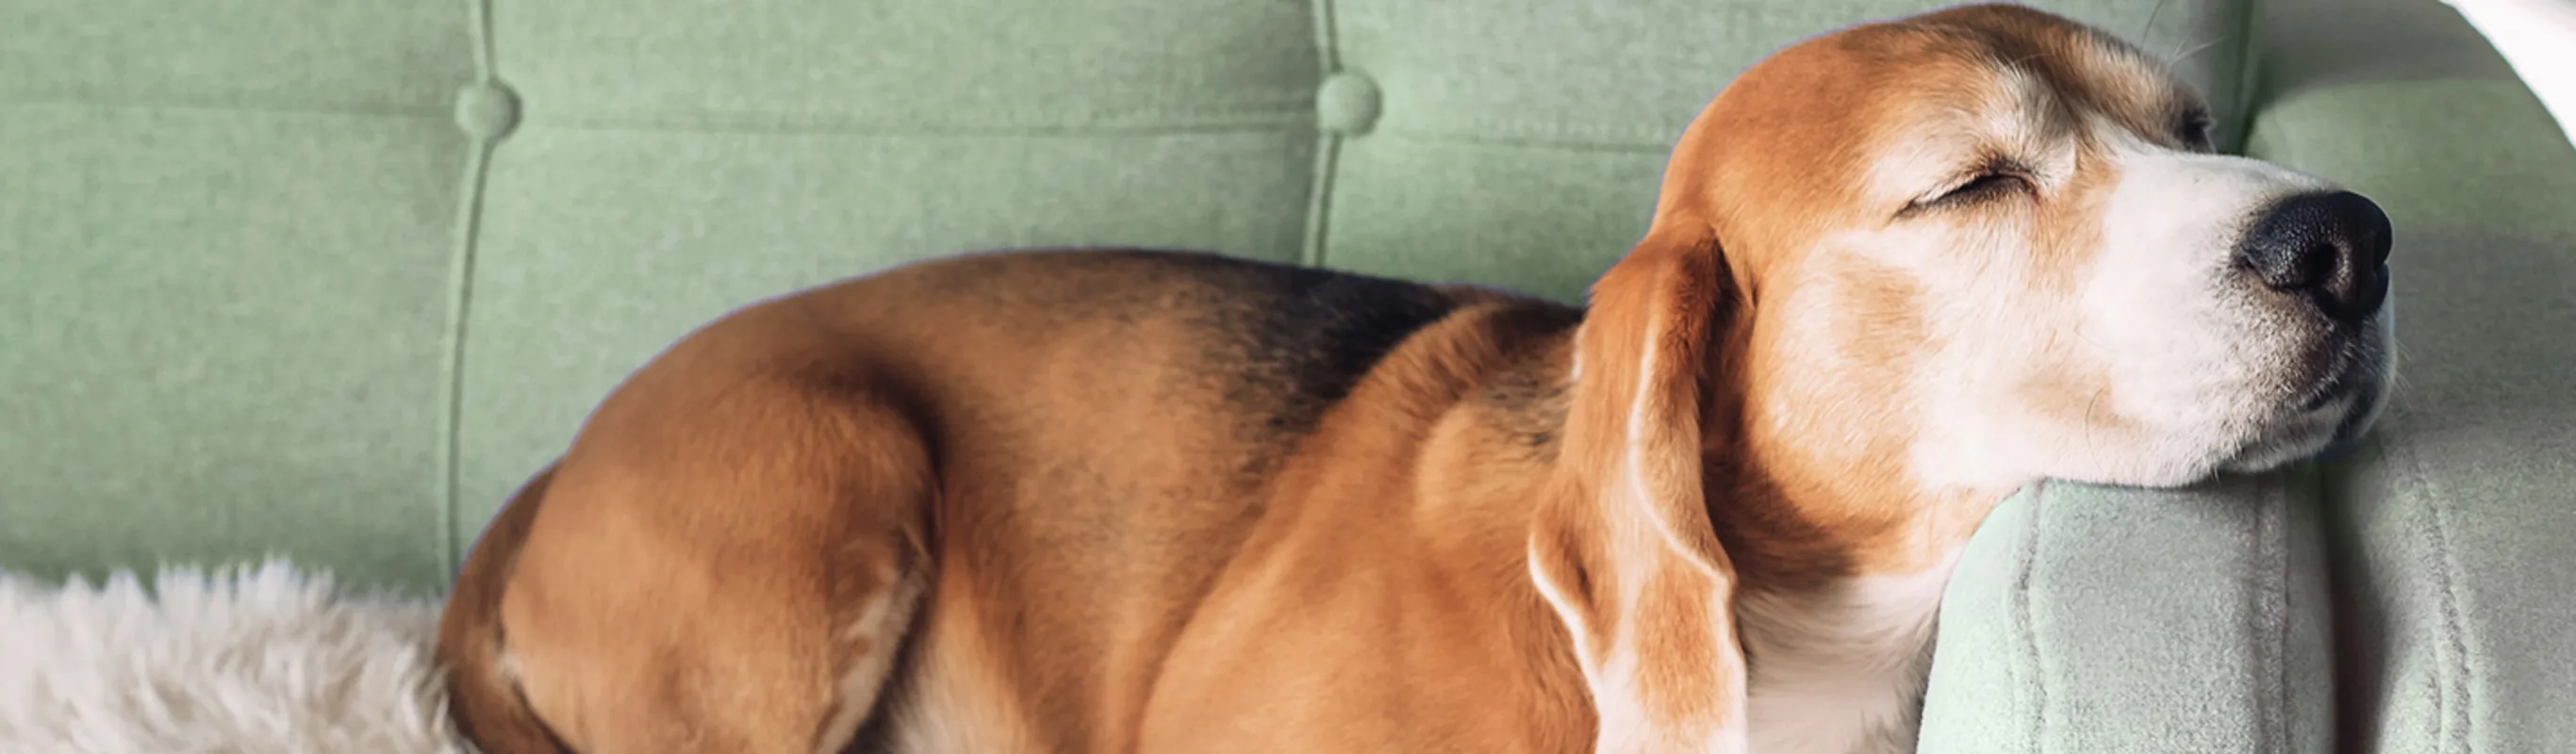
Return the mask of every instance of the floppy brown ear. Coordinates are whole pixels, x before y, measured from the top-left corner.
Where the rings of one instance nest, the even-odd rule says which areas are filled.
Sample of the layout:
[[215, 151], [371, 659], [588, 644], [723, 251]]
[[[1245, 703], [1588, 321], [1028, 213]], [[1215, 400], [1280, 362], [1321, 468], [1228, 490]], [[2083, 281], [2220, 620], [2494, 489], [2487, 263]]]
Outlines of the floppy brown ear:
[[1576, 337], [1574, 380], [1554, 485], [1532, 523], [1529, 556], [1537, 586], [1569, 630], [1598, 714], [1597, 752], [1744, 751], [1746, 670], [1731, 608], [1735, 574], [1712, 529], [1703, 490], [1702, 426], [1710, 348], [1740, 304], [1715, 236], [1704, 222], [1660, 217], [1645, 239], [1594, 286], [1590, 307]]

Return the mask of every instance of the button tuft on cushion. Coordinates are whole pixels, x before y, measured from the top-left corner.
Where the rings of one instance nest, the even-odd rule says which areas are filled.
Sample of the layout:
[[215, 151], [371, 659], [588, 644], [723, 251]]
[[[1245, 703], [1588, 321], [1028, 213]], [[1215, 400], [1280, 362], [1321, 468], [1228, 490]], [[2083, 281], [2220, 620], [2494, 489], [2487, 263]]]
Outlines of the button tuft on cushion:
[[459, 127], [469, 135], [482, 140], [496, 140], [508, 134], [517, 124], [519, 111], [519, 100], [513, 91], [496, 81], [487, 81], [466, 85], [457, 94], [455, 113]]
[[1318, 123], [1322, 129], [1339, 134], [1354, 135], [1365, 133], [1373, 126], [1380, 113], [1381, 98], [1380, 91], [1373, 79], [1358, 71], [1344, 70], [1330, 75], [1322, 83], [1317, 94]]

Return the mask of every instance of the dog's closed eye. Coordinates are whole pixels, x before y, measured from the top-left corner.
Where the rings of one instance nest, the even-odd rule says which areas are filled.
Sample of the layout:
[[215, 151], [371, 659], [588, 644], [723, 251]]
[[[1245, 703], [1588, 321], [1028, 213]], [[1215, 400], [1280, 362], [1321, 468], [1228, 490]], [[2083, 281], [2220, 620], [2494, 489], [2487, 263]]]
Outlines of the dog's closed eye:
[[1997, 160], [1987, 162], [1941, 189], [1908, 204], [1899, 214], [1900, 218], [1931, 210], [1980, 204], [2021, 192], [2031, 192], [2036, 189], [2028, 174], [2010, 161]]
[[2027, 187], [2027, 180], [2014, 173], [1999, 171], [1980, 173], [1968, 181], [1936, 198], [1940, 202], [1960, 202], [1984, 199], [2003, 192]]

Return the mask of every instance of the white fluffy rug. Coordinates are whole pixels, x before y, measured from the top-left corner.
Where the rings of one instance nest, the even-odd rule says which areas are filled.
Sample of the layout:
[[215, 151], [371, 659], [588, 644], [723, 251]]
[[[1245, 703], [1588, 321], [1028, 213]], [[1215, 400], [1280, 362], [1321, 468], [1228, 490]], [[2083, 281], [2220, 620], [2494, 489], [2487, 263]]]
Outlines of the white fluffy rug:
[[63, 586], [0, 573], [0, 753], [194, 754], [271, 753], [463, 754], [446, 721], [430, 653], [438, 606], [432, 601], [353, 597], [336, 594], [329, 576], [299, 572], [282, 561], [211, 573], [187, 569], [167, 569], [148, 585], [123, 572], [96, 589], [79, 581]]

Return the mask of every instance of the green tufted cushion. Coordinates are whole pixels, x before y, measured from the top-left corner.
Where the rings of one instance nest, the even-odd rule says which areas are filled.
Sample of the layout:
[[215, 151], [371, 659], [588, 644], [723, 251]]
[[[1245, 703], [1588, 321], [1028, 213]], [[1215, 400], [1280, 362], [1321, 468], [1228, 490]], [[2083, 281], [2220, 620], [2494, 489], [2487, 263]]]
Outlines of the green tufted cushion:
[[[894, 0], [866, 3], [442, 0], [261, 0], [214, 5], [122, 0], [0, 2], [0, 568], [53, 572], [286, 553], [363, 583], [434, 589], [509, 489], [555, 452], [608, 387], [687, 329], [753, 299], [934, 254], [1028, 243], [1182, 246], [1399, 276], [1497, 283], [1571, 300], [1644, 229], [1669, 141], [1734, 72], [1782, 43], [1839, 25], [1931, 7], [1920, 0], [1454, 0]], [[2386, 202], [2406, 241], [2399, 289], [2410, 381], [2381, 446], [2328, 476], [2325, 506], [2306, 471], [2175, 494], [2051, 485], [2017, 496], [1977, 538], [1946, 610], [1925, 747], [1936, 752], [2311, 749], [2326, 745], [2319, 678], [2332, 677], [2342, 729], [2403, 752], [2566, 742], [2565, 636], [2569, 466], [2566, 329], [2576, 324], [2570, 159], [2519, 88], [2492, 79], [2487, 52], [2432, 0], [2070, 0], [2046, 3], [2164, 52], [2228, 114], [2226, 141], [2346, 180]], [[2339, 604], [2321, 602], [2330, 560]]]
[[[1643, 231], [1670, 142], [1733, 72], [1793, 39], [1856, 20], [1920, 10], [1920, 1], [1793, 9], [1765, 3], [1644, 0], [1595, 5], [1518, 0], [1442, 3], [1348, 0], [1317, 5], [1206, 0], [1093, 0], [1081, 3], [893, 3], [789, 13], [673, 5], [641, 13], [631, 3], [496, 5], [488, 26], [493, 71], [524, 102], [518, 125], [491, 150], [466, 284], [452, 540], [461, 547], [518, 482], [567, 440], [593, 401], [671, 339], [728, 308], [798, 286], [953, 250], [1009, 245], [1098, 243], [1182, 246], [1413, 278], [1497, 283], [1571, 300]], [[2165, 8], [2060, 4], [2168, 50], [2217, 36], [2244, 17], [2234, 3], [2176, 2]], [[2233, 93], [2235, 47], [2205, 47], [2184, 68], [2224, 97]]]
[[[2456, 14], [2430, 1], [2267, 0], [2255, 31], [2262, 68], [2248, 153], [2331, 177], [2380, 201], [2395, 223], [2400, 385], [2370, 449], [2348, 462], [2172, 495], [2050, 484], [2013, 499], [1979, 532], [1946, 604], [1924, 748], [1936, 752], [2249, 751], [2552, 752], [2576, 750], [2570, 658], [2576, 658], [2576, 570], [2576, 429], [2576, 194], [2576, 157], [2540, 105]], [[2324, 495], [2306, 494], [2321, 470]]]
[[2407, 251], [2399, 284], [2402, 389], [2371, 452], [2333, 470], [2336, 502], [2328, 531], [2339, 548], [2343, 725], [2353, 739], [2391, 752], [2576, 752], [2576, 571], [2576, 403], [2576, 154], [2528, 91], [2507, 80], [2431, 82], [2382, 79], [2323, 85], [2284, 95], [2257, 126], [2255, 147], [2292, 164], [2333, 172], [2361, 190], [2384, 198]]
[[16, 0], [0, 3], [0, 568], [44, 570], [150, 565], [160, 559], [233, 560], [275, 549], [343, 569], [356, 579], [416, 585], [434, 584], [446, 560], [439, 486], [448, 389], [444, 366], [468, 141], [451, 119], [451, 98], [471, 73], [467, 16], [458, 4], [316, 0], [200, 5], [131, 0]]
[[[942, 0], [857, 4], [262, 2], [218, 7], [80, 0], [25, 0], [0, 7], [0, 132], [0, 291], [0, 381], [0, 563], [39, 571], [285, 552], [375, 582], [433, 587], [510, 488], [563, 444], [593, 402], [631, 368], [692, 326], [756, 298], [929, 255], [1026, 243], [1189, 246], [1408, 277], [1498, 283], [1572, 300], [1643, 228], [1669, 141], [1733, 72], [1783, 43], [1844, 23], [1926, 7], [1891, 1], [1805, 6], [1672, 0], [1268, 3], [1237, 0]], [[2219, 35], [2242, 15], [2234, 2], [2176, 2], [2157, 10], [2106, 2], [2061, 5], [2167, 49]], [[2225, 96], [2234, 80], [2234, 47], [2219, 44], [2191, 57], [2184, 68]]]
[[1078, 3], [926, 2], [755, 6], [604, 1], [495, 5], [486, 40], [496, 77], [524, 101], [519, 125], [492, 148], [467, 278], [454, 488], [427, 492], [454, 496], [449, 546], [465, 546], [510, 490], [563, 445], [594, 402], [625, 374], [692, 326], [759, 297], [932, 255], [985, 247], [1054, 244], [1131, 244], [1204, 248], [1283, 261], [1302, 255], [1318, 153], [1313, 94], [1321, 73], [1308, 8], [1298, 4], [1184, 0], [1110, 0]]
[[1975, 535], [1946, 594], [1920, 749], [1928, 754], [2040, 754], [2044, 752], [2325, 752], [2333, 742], [2330, 621], [2314, 473], [2296, 472], [2224, 479], [2175, 493], [2043, 482], [2004, 502]]

